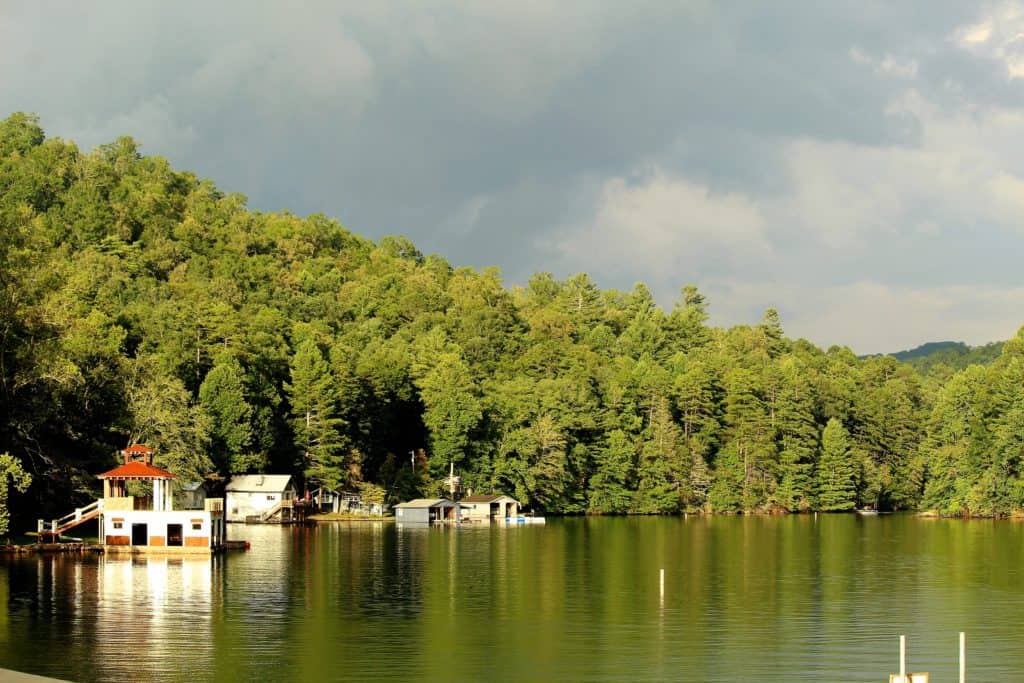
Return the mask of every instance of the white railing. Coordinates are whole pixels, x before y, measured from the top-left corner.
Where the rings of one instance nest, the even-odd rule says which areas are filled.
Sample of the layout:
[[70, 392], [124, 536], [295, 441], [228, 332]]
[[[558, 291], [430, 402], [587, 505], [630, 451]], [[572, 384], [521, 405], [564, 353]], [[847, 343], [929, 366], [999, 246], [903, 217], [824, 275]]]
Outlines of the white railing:
[[103, 499], [99, 499], [88, 505], [77, 509], [72, 512], [60, 518], [50, 521], [48, 525], [44, 520], [40, 519], [37, 523], [37, 533], [47, 533], [46, 525], [50, 527], [48, 533], [55, 535], [74, 527], [97, 516], [103, 511]]

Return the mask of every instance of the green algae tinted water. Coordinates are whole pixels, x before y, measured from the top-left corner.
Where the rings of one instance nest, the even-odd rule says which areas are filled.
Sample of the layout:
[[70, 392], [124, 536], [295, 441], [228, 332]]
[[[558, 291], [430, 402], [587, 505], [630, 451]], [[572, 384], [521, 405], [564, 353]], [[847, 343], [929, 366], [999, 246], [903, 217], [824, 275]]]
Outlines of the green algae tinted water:
[[[908, 516], [823, 515], [779, 517], [553, 519], [546, 526], [435, 528], [401, 528], [389, 523], [339, 524], [308, 528], [230, 526], [229, 537], [249, 539], [253, 549], [207, 560], [129, 560], [97, 557], [47, 556], [0, 560], [0, 667], [77, 681], [332, 680], [379, 681], [886, 681], [898, 668], [898, 635], [908, 635], [909, 670], [930, 672], [933, 683], [957, 680], [958, 631], [968, 633], [968, 681], [1024, 680], [1024, 633], [1017, 627], [1024, 613], [1024, 525], [1006, 521], [923, 520]], [[659, 570], [665, 568], [665, 597], [659, 595]]]

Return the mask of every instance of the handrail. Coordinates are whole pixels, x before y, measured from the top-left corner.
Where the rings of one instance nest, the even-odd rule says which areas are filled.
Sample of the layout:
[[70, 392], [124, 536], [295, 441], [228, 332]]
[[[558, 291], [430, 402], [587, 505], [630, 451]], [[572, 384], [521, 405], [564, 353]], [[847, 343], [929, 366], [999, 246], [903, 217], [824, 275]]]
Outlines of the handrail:
[[38, 520], [37, 527], [37, 533], [41, 534], [45, 533], [49, 533], [56, 536], [63, 532], [72, 528], [83, 522], [88, 521], [98, 516], [103, 510], [103, 500], [99, 499], [81, 508], [77, 508], [72, 512], [49, 522], [49, 531], [46, 531], [46, 523], [43, 519]]
[[281, 500], [276, 503], [273, 507], [266, 511], [262, 513], [261, 518], [264, 522], [269, 519], [282, 510], [285, 505], [285, 500]]
[[102, 510], [102, 499], [99, 499], [88, 505], [81, 508], [77, 508], [72, 512], [56, 520], [54, 520], [58, 526], [62, 526], [68, 522], [75, 520], [80, 520], [84, 516], [96, 510]]

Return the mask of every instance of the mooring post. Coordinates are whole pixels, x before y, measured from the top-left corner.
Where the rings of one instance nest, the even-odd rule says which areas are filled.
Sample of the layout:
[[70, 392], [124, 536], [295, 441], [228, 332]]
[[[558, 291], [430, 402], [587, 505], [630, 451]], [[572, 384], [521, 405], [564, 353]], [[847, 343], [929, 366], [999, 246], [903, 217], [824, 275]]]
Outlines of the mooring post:
[[663, 602], [664, 598], [665, 571], [663, 567], [660, 571], [660, 591], [659, 593], [661, 601]]
[[965, 632], [959, 632], [959, 683], [966, 683], [966, 637]]
[[906, 676], [906, 636], [901, 634], [900, 639], [900, 683], [907, 683]]

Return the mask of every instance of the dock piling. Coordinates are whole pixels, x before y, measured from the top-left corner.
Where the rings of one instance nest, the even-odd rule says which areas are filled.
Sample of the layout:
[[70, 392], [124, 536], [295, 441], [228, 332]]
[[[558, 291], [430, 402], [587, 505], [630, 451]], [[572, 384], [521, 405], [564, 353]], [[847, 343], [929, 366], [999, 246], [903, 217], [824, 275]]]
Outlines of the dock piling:
[[959, 632], [959, 683], [966, 683], [966, 637], [965, 632]]
[[900, 683], [907, 683], [906, 674], [906, 635], [900, 635]]

